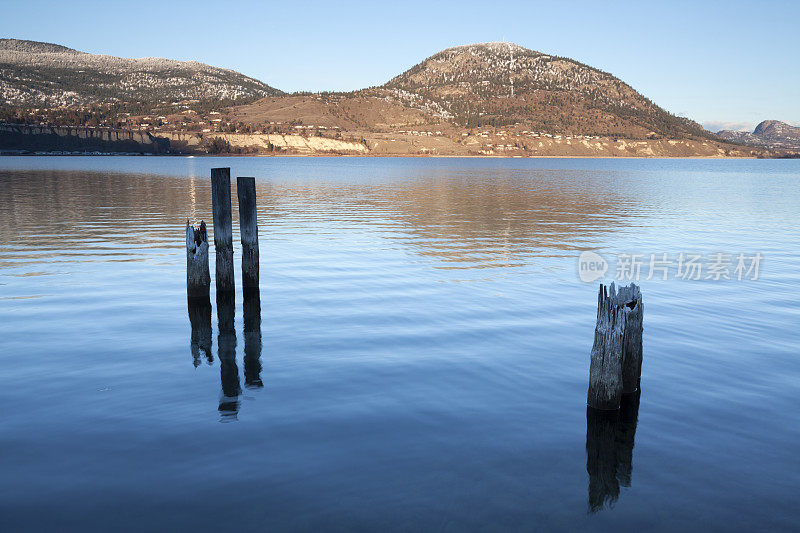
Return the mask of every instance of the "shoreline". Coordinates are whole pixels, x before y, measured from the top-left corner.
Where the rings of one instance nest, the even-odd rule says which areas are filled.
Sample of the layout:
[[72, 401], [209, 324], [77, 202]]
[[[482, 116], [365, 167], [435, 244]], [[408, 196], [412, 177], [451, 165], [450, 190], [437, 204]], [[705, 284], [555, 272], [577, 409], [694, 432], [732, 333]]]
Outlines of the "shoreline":
[[531, 137], [515, 131], [486, 132], [463, 139], [447, 135], [419, 137], [400, 134], [352, 131], [346, 139], [315, 135], [264, 133], [226, 133], [200, 134], [96, 129], [83, 127], [47, 126], [0, 124], [0, 155], [69, 156], [153, 155], [255, 157], [448, 157], [511, 159], [520, 158], [575, 158], [600, 159], [633, 158], [639, 159], [664, 158], [740, 159], [745, 158], [800, 158], [800, 151], [767, 149], [730, 144], [707, 139], [681, 138], [630, 139], [613, 137], [573, 138]]
[[626, 159], [655, 160], [659, 159], [676, 160], [684, 159], [689, 160], [767, 160], [800, 159], [800, 155], [764, 157], [750, 156], [719, 156], [707, 155], [685, 156], [670, 156], [666, 155], [652, 156], [642, 156], [626, 155], [614, 156], [600, 155], [596, 156], [586, 155], [531, 155], [519, 156], [485, 155], [407, 154], [339, 154], [333, 153], [293, 154], [176, 154], [124, 153], [76, 153], [66, 154], [44, 153], [30, 154], [0, 153], [0, 158], [5, 157], [145, 157], [208, 158], [212, 157], [241, 158], [357, 158], [368, 159], [372, 158], [381, 159], [385, 158], [406, 159], [500, 159], [504, 160], [521, 159], [606, 159], [611, 160]]

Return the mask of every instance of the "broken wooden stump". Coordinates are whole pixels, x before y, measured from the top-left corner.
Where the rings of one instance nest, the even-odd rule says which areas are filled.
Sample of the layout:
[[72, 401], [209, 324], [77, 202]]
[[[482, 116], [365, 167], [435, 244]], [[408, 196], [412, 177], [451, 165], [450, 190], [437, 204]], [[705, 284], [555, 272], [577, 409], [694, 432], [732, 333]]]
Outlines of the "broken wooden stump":
[[606, 287], [601, 284], [598, 296], [598, 306], [594, 342], [591, 354], [589, 386], [587, 404], [592, 408], [604, 410], [614, 410], [619, 408], [622, 389], [622, 363], [623, 351], [622, 347], [624, 312], [616, 303], [614, 291], [614, 283], [611, 287], [611, 294], [607, 294]]
[[591, 354], [589, 386], [586, 403], [593, 408], [603, 410], [615, 410], [619, 408], [622, 394], [635, 392], [638, 388], [641, 369], [642, 353], [642, 300], [639, 288], [634, 283], [617, 291], [613, 282], [608, 291], [602, 283], [599, 290], [597, 318], [594, 342]]
[[191, 299], [208, 299], [210, 282], [208, 251], [208, 240], [205, 222], [201, 221], [198, 228], [193, 227], [187, 218], [186, 227], [186, 247], [187, 269], [187, 296]]
[[212, 194], [212, 202], [214, 233], [214, 239], [216, 259], [216, 292], [235, 292], [235, 283], [233, 261], [231, 197], [230, 168], [216, 168], [211, 170]]
[[237, 177], [237, 191], [239, 206], [240, 232], [242, 247], [242, 279], [244, 288], [259, 288], [259, 255], [255, 181], [255, 177]]

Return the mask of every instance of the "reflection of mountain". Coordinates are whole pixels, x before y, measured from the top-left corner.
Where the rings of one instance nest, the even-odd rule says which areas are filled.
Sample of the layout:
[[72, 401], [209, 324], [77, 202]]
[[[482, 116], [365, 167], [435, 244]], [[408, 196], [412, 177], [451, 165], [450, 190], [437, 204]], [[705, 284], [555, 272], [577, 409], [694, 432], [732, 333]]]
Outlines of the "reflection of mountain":
[[589, 477], [589, 510], [595, 512], [614, 505], [619, 496], [620, 486], [629, 487], [631, 483], [634, 441], [637, 424], [640, 392], [624, 397], [619, 411], [602, 411], [587, 407], [587, 434], [586, 438], [587, 470]]
[[526, 175], [507, 174], [468, 179], [448, 179], [419, 181], [394, 191], [391, 200], [408, 235], [404, 240], [423, 254], [436, 257], [452, 268], [469, 268], [517, 265], [532, 256], [557, 255], [581, 248], [582, 243], [590, 243], [594, 235], [611, 231], [625, 224], [626, 213], [615, 196], [603, 188], [589, 189], [582, 188], [569, 178], [533, 179]]
[[[624, 227], [637, 211], [636, 196], [614, 193], [615, 178], [587, 173], [538, 170], [490, 170], [411, 166], [406, 171], [411, 178], [397, 179], [398, 167], [376, 165], [377, 178], [342, 179], [342, 169], [307, 179], [259, 180], [259, 219], [269, 235], [290, 234], [314, 224], [324, 225], [326, 231], [355, 227], [359, 231], [379, 232], [380, 237], [393, 240], [413, 252], [433, 257], [450, 269], [516, 265], [537, 256], [558, 255], [596, 245], [598, 235]], [[184, 227], [186, 218], [211, 220], [209, 176], [179, 177], [76, 171], [26, 171], [10, 173], [0, 188], [0, 241], [13, 244], [16, 254], [0, 258], [4, 261], [32, 258], [74, 244], [85, 255], [105, 256], [107, 260], [137, 260], [137, 247], [181, 247], [174, 228]]]
[[[365, 226], [417, 253], [436, 258], [447, 268], [475, 268], [519, 265], [536, 256], [571, 255], [573, 251], [595, 246], [597, 236], [627, 226], [628, 218], [636, 215], [637, 198], [614, 192], [615, 179], [608, 175], [598, 178], [596, 174], [537, 170], [454, 172], [445, 173], [434, 167], [423, 174], [406, 180], [347, 182], [302, 181], [274, 184], [268, 189], [282, 216], [304, 225], [311, 219], [321, 219], [335, 227]], [[258, 217], [270, 224], [279, 222], [274, 212]]]
[[83, 255], [104, 255], [109, 260], [130, 260], [138, 247], [158, 246], [175, 241], [175, 224], [185, 218], [210, 220], [210, 178], [181, 178], [135, 174], [118, 174], [101, 172], [44, 170], [17, 172], [0, 171], [0, 242], [12, 244], [37, 255], [48, 255], [49, 251], [75, 247]]

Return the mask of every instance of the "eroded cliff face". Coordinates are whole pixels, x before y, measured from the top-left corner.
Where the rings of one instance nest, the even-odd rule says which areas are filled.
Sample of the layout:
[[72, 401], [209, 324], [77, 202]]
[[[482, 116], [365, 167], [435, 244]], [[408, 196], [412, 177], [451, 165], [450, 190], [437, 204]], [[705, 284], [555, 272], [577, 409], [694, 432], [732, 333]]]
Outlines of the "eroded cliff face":
[[477, 145], [473, 147], [487, 155], [505, 155], [596, 157], [756, 157], [761, 155], [760, 151], [704, 140], [684, 139], [680, 140], [670, 139], [639, 140], [603, 138], [599, 139], [575, 139], [571, 140], [546, 138], [521, 142], [519, 148], [507, 146], [503, 147]]
[[160, 154], [169, 153], [170, 145], [167, 139], [153, 136], [147, 132], [80, 127], [0, 124], [0, 151], [41, 152], [64, 151], [117, 153], [122, 152]]
[[0, 152], [11, 153], [42, 152], [99, 152], [104, 153], [197, 154], [220, 153], [219, 146], [225, 146], [231, 153], [273, 155], [469, 156], [537, 157], [770, 157], [770, 152], [766, 149], [733, 145], [707, 140], [681, 139], [661, 139], [639, 140], [604, 138], [499, 138], [486, 138], [479, 136], [448, 135], [425, 137], [391, 134], [363, 133], [364, 142], [313, 136], [270, 134], [196, 133], [162, 133], [163, 137], [155, 137], [147, 132], [78, 127], [61, 127], [0, 124]]
[[370, 153], [368, 147], [362, 143], [321, 137], [293, 135], [269, 134], [226, 134], [220, 133], [206, 134], [184, 133], [170, 133], [166, 135], [176, 149], [194, 153], [205, 153], [213, 140], [217, 138], [230, 144], [232, 150], [241, 150], [246, 153], [277, 153], [307, 155], [364, 154]]
[[445, 156], [548, 157], [763, 157], [769, 155], [767, 151], [710, 141], [686, 139], [682, 140], [667, 139], [637, 140], [604, 138], [592, 139], [555, 139], [551, 138], [527, 139], [510, 144], [491, 143], [480, 137], [469, 138], [440, 136], [422, 138], [391, 134], [376, 134], [364, 133], [365, 142], [358, 142], [310, 136], [267, 134], [195, 134], [177, 133], [168, 135], [174, 150], [200, 154], [207, 153], [215, 138], [229, 143], [232, 152], [255, 154], [298, 155]]
[[711, 141], [688, 139], [661, 139], [639, 140], [604, 138], [561, 139], [549, 138], [508, 138], [500, 140], [473, 135], [469, 137], [455, 136], [412, 137], [400, 135], [386, 134], [367, 137], [371, 155], [424, 155], [457, 156], [532, 157], [761, 157], [770, 155], [766, 151]]

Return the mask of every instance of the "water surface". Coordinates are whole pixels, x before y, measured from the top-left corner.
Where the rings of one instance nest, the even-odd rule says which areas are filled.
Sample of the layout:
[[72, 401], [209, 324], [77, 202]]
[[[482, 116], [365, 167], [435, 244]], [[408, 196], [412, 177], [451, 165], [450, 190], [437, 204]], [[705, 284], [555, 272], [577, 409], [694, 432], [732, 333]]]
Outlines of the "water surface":
[[[797, 161], [270, 158], [8, 157], [0, 159], [0, 421], [0, 512], [3, 530], [385, 530], [389, 531], [793, 529], [800, 517], [796, 502], [800, 489], [800, 359], [800, 231], [800, 165]], [[611, 258], [621, 253], [763, 253], [758, 281], [643, 280], [645, 324], [642, 396], [616, 421], [586, 416], [585, 400], [598, 287], [578, 280], [576, 257], [587, 249]], [[209, 169], [229, 165], [233, 175], [256, 175], [261, 257], [261, 295], [186, 308], [184, 233], [185, 219], [211, 221]], [[235, 259], [240, 258], [234, 193]]]

